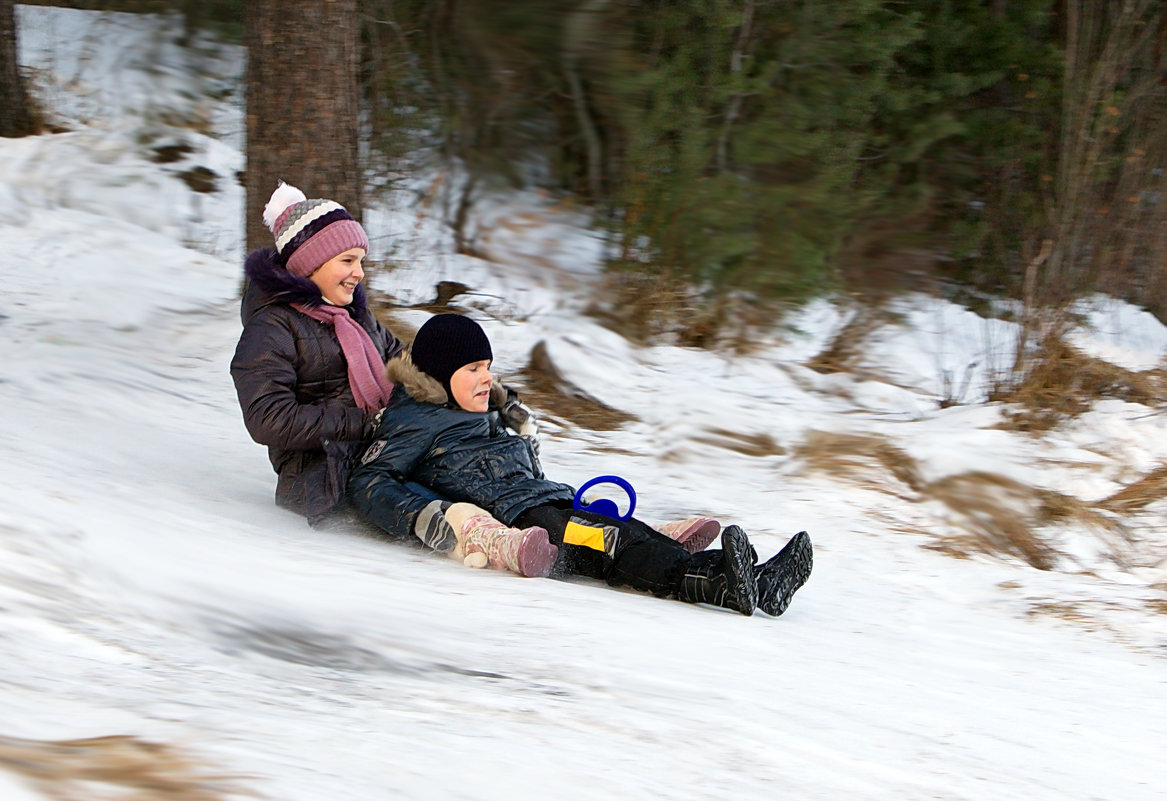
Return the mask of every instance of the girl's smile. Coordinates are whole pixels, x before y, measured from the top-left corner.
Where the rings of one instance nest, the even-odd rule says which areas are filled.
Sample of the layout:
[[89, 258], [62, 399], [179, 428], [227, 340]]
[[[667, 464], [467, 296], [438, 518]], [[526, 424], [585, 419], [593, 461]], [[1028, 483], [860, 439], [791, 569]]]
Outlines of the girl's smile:
[[337, 306], [346, 306], [352, 303], [356, 287], [364, 277], [362, 262], [367, 252], [362, 248], [357, 247], [344, 251], [326, 262], [308, 277], [319, 288], [325, 300]]

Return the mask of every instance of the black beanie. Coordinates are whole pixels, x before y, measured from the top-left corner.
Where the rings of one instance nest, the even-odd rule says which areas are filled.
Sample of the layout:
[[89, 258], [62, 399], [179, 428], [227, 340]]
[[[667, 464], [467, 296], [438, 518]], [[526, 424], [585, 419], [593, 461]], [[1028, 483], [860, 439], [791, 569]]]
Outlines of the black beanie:
[[477, 361], [493, 359], [491, 345], [483, 329], [471, 318], [457, 314], [447, 313], [433, 316], [418, 331], [411, 347], [411, 358], [416, 367], [441, 383], [444, 389], [450, 394], [449, 381], [454, 372], [466, 365]]

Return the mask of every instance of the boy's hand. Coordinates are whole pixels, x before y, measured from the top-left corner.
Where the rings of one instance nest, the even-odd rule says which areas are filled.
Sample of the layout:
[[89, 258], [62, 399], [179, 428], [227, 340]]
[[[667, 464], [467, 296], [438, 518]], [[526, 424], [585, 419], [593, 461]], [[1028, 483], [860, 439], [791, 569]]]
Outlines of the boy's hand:
[[521, 436], [530, 438], [537, 443], [538, 433], [537, 420], [530, 408], [519, 401], [517, 395], [508, 395], [507, 400], [501, 408], [500, 413], [505, 424]]

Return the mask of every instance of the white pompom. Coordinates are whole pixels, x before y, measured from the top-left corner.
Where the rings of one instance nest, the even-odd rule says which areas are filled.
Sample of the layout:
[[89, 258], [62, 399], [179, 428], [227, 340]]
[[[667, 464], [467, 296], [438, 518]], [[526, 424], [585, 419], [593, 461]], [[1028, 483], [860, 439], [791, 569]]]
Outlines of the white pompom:
[[274, 233], [276, 223], [281, 214], [293, 204], [307, 200], [305, 195], [300, 189], [281, 181], [264, 208], [263, 215], [263, 220], [266, 226]]

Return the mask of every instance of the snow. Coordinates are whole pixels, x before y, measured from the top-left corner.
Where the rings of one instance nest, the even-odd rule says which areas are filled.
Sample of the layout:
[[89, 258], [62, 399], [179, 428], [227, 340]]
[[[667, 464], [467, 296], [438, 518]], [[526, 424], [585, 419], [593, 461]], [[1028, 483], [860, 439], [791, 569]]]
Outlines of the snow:
[[1145, 371], [1164, 366], [1164, 355], [1167, 351], [1167, 329], [1152, 315], [1146, 311], [1103, 296], [1097, 296], [1078, 302], [1072, 310], [1083, 317], [1085, 323], [1070, 340], [1088, 353], [1133, 371]]
[[[416, 203], [420, 181], [368, 214], [375, 257], [391, 260], [368, 283], [406, 305], [432, 299], [438, 280], [461, 281], [474, 291], [457, 299], [486, 325], [505, 376], [540, 342], [573, 386], [634, 419], [614, 431], [593, 431], [556, 416], [546, 422], [542, 453], [550, 476], [574, 483], [615, 471], [638, 488], [638, 515], [653, 522], [701, 512], [742, 523], [764, 557], [805, 528], [816, 543], [815, 573], [780, 620], [658, 600], [584, 580], [548, 581], [474, 570], [347, 525], [316, 531], [271, 503], [274, 479], [264, 451], [246, 435], [226, 368], [240, 330], [237, 296], [241, 257], [240, 49], [204, 41], [194, 53], [177, 48], [175, 19], [18, 5], [21, 59], [64, 132], [0, 142], [0, 274], [9, 288], [0, 331], [0, 797], [21, 801], [50, 798], [67, 769], [45, 742], [122, 735], [165, 745], [260, 797], [286, 799], [762, 798], [825, 799], [1160, 799], [1167, 780], [1162, 751], [1165, 653], [1163, 499], [1123, 519], [1119, 534], [1083, 516], [1039, 523], [1062, 556], [1045, 572], [1007, 555], [974, 552], [963, 560], [930, 546], [961, 533], [961, 515], [928, 490], [943, 479], [985, 473], [1094, 504], [1167, 462], [1164, 413], [1114, 399], [1039, 437], [1002, 428], [1003, 407], [980, 401], [1012, 328], [926, 296], [907, 296], [871, 337], [856, 371], [821, 375], [805, 365], [851, 317], [847, 305], [823, 298], [781, 322], [770, 343], [747, 355], [631, 343], [584, 315], [604, 245], [581, 212], [530, 192], [483, 203], [471, 226], [477, 256], [452, 254], [439, 210]], [[1083, 305], [1075, 342], [1093, 355], [1139, 371], [1163, 365], [1167, 330], [1146, 312], [1103, 297]], [[910, 486], [873, 462], [866, 472], [817, 468], [802, 446], [815, 434], [875, 437], [896, 449]], [[195, 165], [218, 175], [217, 192], [197, 194], [177, 176]], [[42, 784], [11, 753], [15, 742], [39, 755]], [[1001, 490], [1003, 504], [1025, 520], [1034, 497]], [[158, 162], [154, 147], [187, 144], [181, 161]], [[940, 407], [951, 387], [964, 386], [964, 405]], [[91, 781], [86, 798], [111, 797], [116, 788]], [[416, 309], [399, 317], [416, 326], [427, 314]]]

